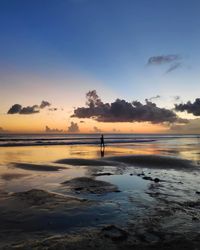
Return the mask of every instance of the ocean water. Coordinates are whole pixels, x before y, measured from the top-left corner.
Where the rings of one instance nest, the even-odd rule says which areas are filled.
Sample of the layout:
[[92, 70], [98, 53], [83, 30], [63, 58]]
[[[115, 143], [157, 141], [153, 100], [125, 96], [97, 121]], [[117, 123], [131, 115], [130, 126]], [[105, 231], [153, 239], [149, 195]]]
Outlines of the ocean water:
[[[183, 134], [185, 135], [163, 134], [105, 134], [104, 137], [107, 148], [114, 146], [115, 152], [120, 146], [122, 154], [130, 154], [130, 152], [136, 154], [144, 154], [169, 155], [195, 161], [197, 164], [200, 159], [200, 136], [195, 134], [191, 135]], [[28, 146], [69, 146], [78, 145], [76, 146], [86, 145], [90, 145], [96, 147], [96, 154], [91, 157], [99, 157], [98, 151], [99, 151], [98, 145], [100, 144], [100, 134], [0, 134], [0, 139], [1, 157], [2, 158], [4, 153], [5, 147], [9, 147], [9, 150], [15, 152], [18, 147], [23, 147], [24, 150]], [[112, 156], [109, 149], [105, 153]], [[33, 150], [31, 148], [26, 150]], [[12, 149], [13, 146], [16, 149]], [[90, 154], [87, 155], [90, 157]], [[51, 148], [49, 147], [49, 151]], [[75, 155], [71, 156], [74, 157]]]

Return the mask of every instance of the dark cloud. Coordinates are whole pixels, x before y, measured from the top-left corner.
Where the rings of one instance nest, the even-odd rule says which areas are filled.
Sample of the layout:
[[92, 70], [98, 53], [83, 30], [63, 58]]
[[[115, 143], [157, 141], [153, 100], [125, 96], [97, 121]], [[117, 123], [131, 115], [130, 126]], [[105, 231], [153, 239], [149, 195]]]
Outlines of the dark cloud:
[[79, 128], [77, 123], [71, 122], [71, 124], [68, 128], [67, 132], [70, 133], [78, 133], [79, 132]]
[[196, 98], [196, 99], [193, 103], [190, 101], [186, 102], [188, 103], [182, 104], [184, 103], [180, 104], [175, 104], [175, 110], [178, 111], [182, 112], [185, 111], [188, 113], [190, 113], [196, 116], [200, 116], [200, 98]]
[[157, 99], [160, 99], [162, 97], [159, 95], [155, 95], [157, 96], [154, 96], [148, 99], [150, 101]]
[[182, 65], [182, 61], [181, 63], [182, 57], [181, 59], [180, 55], [174, 54], [170, 55], [168, 55], [154, 56], [149, 58], [147, 64], [148, 65], [161, 65], [166, 64], [170, 65], [168, 69], [167, 69], [165, 73], [167, 74], [181, 67]]
[[22, 108], [23, 107], [19, 104], [15, 104], [8, 110], [7, 114], [15, 114], [20, 113], [20, 112]]
[[181, 67], [183, 65], [179, 62], [172, 64], [168, 70], [167, 69], [166, 73], [169, 73]]
[[95, 126], [94, 125], [93, 129], [95, 133], [99, 133], [103, 131], [102, 130]]
[[167, 55], [155, 56], [151, 57], [148, 59], [148, 63], [146, 64], [151, 65], [159, 65], [169, 63], [171, 63], [181, 59], [182, 58], [178, 55], [176, 54], [172, 55]]
[[91, 118], [97, 121], [104, 122], [142, 122], [161, 123], [168, 122], [166, 123], [181, 122], [185, 122], [180, 118], [178, 117], [174, 111], [164, 108], [160, 108], [154, 103], [145, 99], [145, 105], [138, 101], [128, 102], [124, 100], [118, 99], [111, 103], [103, 103], [97, 94], [95, 90], [89, 92], [86, 94], [87, 100], [87, 107], [80, 107], [74, 110], [72, 117], [83, 118]]
[[85, 123], [85, 121], [81, 120], [80, 123]]
[[50, 108], [47, 110], [52, 111], [57, 111], [59, 109], [57, 108]]
[[30, 106], [24, 107], [20, 110], [19, 114], [28, 114], [26, 115], [38, 113], [40, 112], [38, 105], [33, 105], [35, 106]]
[[90, 92], [86, 93], [86, 100], [87, 98], [86, 105], [89, 106], [91, 108], [95, 107], [96, 106], [101, 106], [99, 105], [103, 104], [101, 100], [97, 94], [96, 90], [91, 90], [93, 91], [88, 91]]
[[46, 126], [45, 128], [45, 132], [50, 133], [60, 133], [64, 131], [62, 130], [60, 130], [56, 128], [54, 129], [49, 128], [51, 127]]
[[46, 101], [42, 101], [40, 105], [36, 105], [24, 107], [21, 107], [23, 106], [19, 104], [15, 104], [8, 110], [7, 114], [26, 114], [26, 115], [38, 113], [40, 112], [40, 109], [42, 109], [46, 107], [51, 105], [50, 103]]
[[43, 108], [51, 106], [51, 105], [52, 104], [47, 101], [45, 101], [43, 100], [40, 105], [40, 109], [44, 109]]

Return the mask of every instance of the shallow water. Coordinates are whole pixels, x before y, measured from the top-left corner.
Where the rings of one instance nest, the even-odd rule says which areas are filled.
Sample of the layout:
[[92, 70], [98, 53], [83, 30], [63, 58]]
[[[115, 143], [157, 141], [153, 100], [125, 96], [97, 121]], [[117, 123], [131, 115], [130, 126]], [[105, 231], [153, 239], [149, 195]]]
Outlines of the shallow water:
[[[198, 137], [156, 137], [154, 141], [147, 141], [132, 143], [106, 144], [105, 153], [102, 159], [100, 149], [95, 145], [67, 145], [0, 147], [0, 173], [1, 209], [2, 213], [1, 217], [0, 238], [8, 231], [10, 239], [16, 240], [15, 230], [20, 231], [20, 235], [25, 234], [28, 238], [30, 233], [44, 235], [57, 232], [62, 233], [89, 227], [101, 227], [108, 224], [116, 224], [122, 226], [134, 225], [151, 217], [158, 216], [163, 228], [176, 232], [176, 227], [185, 232], [200, 233], [199, 210], [198, 206], [200, 181], [198, 168], [200, 160], [200, 143]], [[58, 202], [57, 207], [52, 207], [54, 201], [46, 207], [29, 206], [24, 200], [26, 209], [22, 210], [12, 198], [11, 193], [24, 192], [32, 189], [44, 190], [66, 197], [71, 196], [92, 201], [90, 205], [78, 207], [67, 208]], [[105, 181], [116, 186], [120, 192], [110, 192], [99, 194], [89, 192], [85, 193], [67, 188], [61, 183], [71, 179], [84, 176], [97, 180]], [[159, 178], [159, 182], [155, 183], [154, 178]], [[152, 178], [146, 181], [143, 177]], [[193, 201], [192, 206], [186, 204]]]

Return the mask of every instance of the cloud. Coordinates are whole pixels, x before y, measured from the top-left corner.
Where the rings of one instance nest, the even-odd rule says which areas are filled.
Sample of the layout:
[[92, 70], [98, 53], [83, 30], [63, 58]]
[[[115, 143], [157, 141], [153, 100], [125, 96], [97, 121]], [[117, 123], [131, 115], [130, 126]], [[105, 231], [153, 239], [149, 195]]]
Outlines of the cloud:
[[19, 114], [28, 114], [26, 115], [30, 114], [33, 114], [41, 112], [39, 110], [39, 109], [38, 105], [33, 105], [35, 106], [30, 106], [24, 107], [20, 110]]
[[155, 95], [157, 96], [154, 96], [148, 99], [150, 101], [157, 99], [160, 99], [162, 97], [159, 95]]
[[93, 129], [95, 133], [99, 133], [103, 131], [102, 130], [95, 126], [94, 125]]
[[188, 103], [182, 104], [184, 103], [179, 104], [175, 104], [175, 110], [178, 111], [182, 112], [187, 111], [185, 112], [190, 113], [194, 115], [195, 116], [200, 116], [200, 98], [196, 98], [196, 99], [193, 103], [190, 101], [186, 102]]
[[67, 132], [70, 133], [78, 133], [79, 132], [79, 128], [77, 123], [71, 122], [71, 124], [68, 128]]
[[153, 56], [148, 59], [148, 63], [146, 64], [151, 65], [160, 65], [162, 64], [171, 63], [181, 59], [181, 57], [179, 55], [175, 54], [173, 55], [165, 55], [157, 56]]
[[157, 56], [153, 56], [148, 59], [147, 65], [153, 66], [151, 65], [157, 66], [165, 64], [169, 64], [170, 65], [168, 69], [167, 69], [165, 73], [167, 74], [181, 67], [182, 65], [181, 60], [183, 59], [177, 54], [174, 54], [170, 55], [165, 55]]
[[52, 111], [57, 111], [59, 109], [57, 108], [50, 108], [47, 110]]
[[45, 132], [50, 133], [59, 133], [64, 131], [62, 130], [60, 130], [56, 128], [54, 129], [52, 129], [47, 126], [45, 128]]
[[51, 105], [52, 104], [47, 101], [45, 101], [43, 100], [40, 105], [40, 109], [42, 109], [46, 107], [51, 106]]
[[19, 104], [15, 104], [8, 110], [7, 114], [30, 114], [39, 113], [39, 109], [38, 105], [23, 107]]
[[166, 72], [167, 74], [181, 67], [183, 65], [179, 62], [172, 64], [168, 70]]
[[81, 120], [80, 123], [85, 123], [85, 121]]
[[19, 104], [15, 104], [8, 110], [7, 114], [15, 114], [20, 113], [20, 112], [22, 108], [23, 107]]
[[97, 121], [102, 122], [150, 122], [155, 124], [167, 122], [167, 123], [182, 122], [186, 122], [179, 118], [174, 111], [164, 108], [160, 108], [154, 103], [146, 99], [144, 104], [138, 101], [128, 102], [122, 99], [117, 99], [111, 103], [103, 103], [97, 94], [95, 90], [92, 91], [89, 91], [86, 95], [87, 101], [86, 103], [87, 107], [79, 107], [74, 110], [72, 117], [83, 118], [91, 118]]
[[40, 105], [26, 106], [28, 107], [21, 107], [23, 106], [19, 104], [15, 104], [8, 110], [7, 114], [24, 114], [26, 115], [38, 113], [40, 112], [40, 109], [42, 109], [46, 107], [51, 105], [50, 103], [46, 101], [42, 101]]

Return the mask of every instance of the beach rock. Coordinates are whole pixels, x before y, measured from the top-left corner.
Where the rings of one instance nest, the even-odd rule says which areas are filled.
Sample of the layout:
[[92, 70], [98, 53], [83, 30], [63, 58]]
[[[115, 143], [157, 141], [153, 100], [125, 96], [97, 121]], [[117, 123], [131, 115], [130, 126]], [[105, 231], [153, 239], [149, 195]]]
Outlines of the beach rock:
[[155, 178], [154, 181], [156, 183], [160, 182], [160, 179], [159, 178]]
[[103, 194], [111, 192], [119, 192], [118, 187], [110, 183], [104, 181], [96, 180], [92, 178], [84, 177], [78, 177], [62, 183], [64, 185], [70, 189], [74, 191], [78, 191], [81, 193], [90, 193], [99, 194]]
[[137, 176], [144, 176], [144, 172], [137, 174]]
[[102, 229], [102, 232], [103, 236], [104, 236], [113, 240], [118, 240], [123, 241], [121, 240], [126, 240], [128, 236], [128, 233], [124, 230], [114, 225], [110, 225], [105, 227]]
[[156, 183], [160, 182], [160, 179], [158, 178], [154, 178], [153, 180], [153, 178], [149, 176], [145, 176], [141, 178], [145, 180], [154, 181]]
[[142, 179], [147, 180], [153, 181], [153, 178], [148, 176], [144, 176], [143, 178], [142, 176]]

